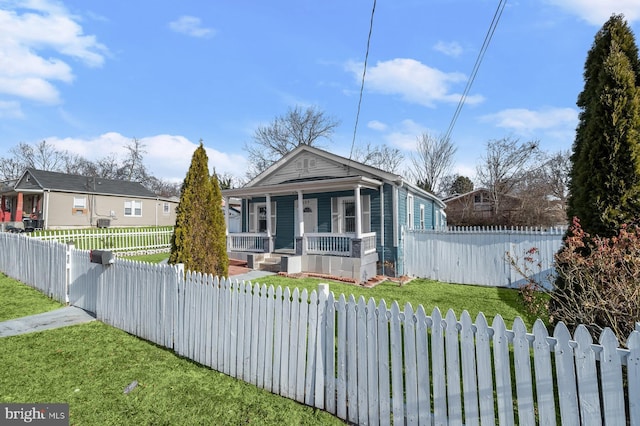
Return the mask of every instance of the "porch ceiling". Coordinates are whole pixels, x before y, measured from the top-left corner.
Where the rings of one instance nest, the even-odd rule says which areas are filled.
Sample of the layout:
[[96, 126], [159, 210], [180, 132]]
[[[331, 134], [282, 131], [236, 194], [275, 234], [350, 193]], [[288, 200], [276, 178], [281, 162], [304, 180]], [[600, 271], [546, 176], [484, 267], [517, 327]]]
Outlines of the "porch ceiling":
[[303, 191], [303, 193], [348, 190], [353, 190], [357, 184], [364, 188], [377, 189], [382, 185], [382, 181], [362, 176], [348, 177], [307, 181], [278, 183], [279, 184], [270, 185], [247, 187], [223, 190], [222, 195], [226, 197], [236, 197], [240, 198], [244, 197], [263, 196], [266, 194], [275, 195], [295, 194], [299, 191]]

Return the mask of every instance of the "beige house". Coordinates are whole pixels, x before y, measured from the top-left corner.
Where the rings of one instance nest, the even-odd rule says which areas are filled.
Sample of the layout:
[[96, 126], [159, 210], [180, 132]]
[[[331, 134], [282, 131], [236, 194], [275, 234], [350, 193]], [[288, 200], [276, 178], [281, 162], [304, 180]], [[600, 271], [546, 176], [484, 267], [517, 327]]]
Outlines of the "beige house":
[[166, 226], [175, 224], [178, 199], [160, 198], [138, 182], [107, 179], [31, 169], [26, 170], [19, 179], [3, 183], [1, 188], [0, 217], [4, 228], [10, 226], [39, 229], [62, 229], [96, 227]]

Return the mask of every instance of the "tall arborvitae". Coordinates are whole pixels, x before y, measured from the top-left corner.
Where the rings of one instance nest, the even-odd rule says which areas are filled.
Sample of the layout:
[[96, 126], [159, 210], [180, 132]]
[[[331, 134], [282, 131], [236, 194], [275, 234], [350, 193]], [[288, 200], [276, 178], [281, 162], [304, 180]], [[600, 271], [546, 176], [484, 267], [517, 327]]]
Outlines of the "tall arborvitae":
[[212, 202], [213, 210], [213, 220], [211, 237], [213, 246], [212, 251], [216, 257], [215, 275], [222, 277], [228, 276], [228, 257], [226, 241], [226, 226], [223, 211], [220, 207], [222, 203], [221, 187], [215, 171], [211, 178], [211, 184], [213, 188], [213, 198]]
[[176, 224], [172, 238], [172, 245], [169, 263], [183, 263], [187, 270], [226, 276], [228, 268], [228, 259], [225, 246], [224, 252], [220, 254], [220, 241], [226, 239], [223, 213], [221, 207], [220, 187], [214, 187], [214, 181], [209, 174], [208, 165], [208, 157], [201, 141], [192, 158], [191, 164], [183, 183], [181, 196], [177, 211]]
[[611, 236], [616, 234], [621, 224], [633, 221], [640, 216], [640, 95], [638, 88], [640, 81], [640, 62], [634, 36], [622, 15], [613, 15], [596, 35], [594, 43], [586, 59], [584, 75], [584, 89], [578, 98], [577, 105], [582, 109], [571, 156], [572, 167], [570, 173], [568, 208], [569, 218], [578, 217], [584, 230], [591, 235]]

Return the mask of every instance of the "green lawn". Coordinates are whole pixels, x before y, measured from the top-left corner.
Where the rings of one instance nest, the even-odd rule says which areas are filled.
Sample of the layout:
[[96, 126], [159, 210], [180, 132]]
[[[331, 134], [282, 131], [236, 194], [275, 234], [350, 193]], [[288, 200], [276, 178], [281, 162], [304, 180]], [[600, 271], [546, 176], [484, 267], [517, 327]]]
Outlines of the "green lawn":
[[37, 290], [27, 286], [12, 279], [1, 273], [0, 274], [0, 321], [4, 321], [21, 317], [50, 311], [62, 307], [63, 305], [52, 299], [47, 298]]
[[[197, 364], [117, 329], [96, 321], [91, 323], [1, 339], [0, 362], [0, 402], [61, 402], [70, 404], [70, 423], [74, 425], [234, 425], [244, 424], [267, 425], [319, 425], [342, 424], [338, 419], [325, 412], [301, 405]], [[123, 391], [134, 380], [139, 385], [127, 395]]]
[[371, 288], [336, 282], [324, 279], [310, 278], [293, 279], [277, 276], [269, 276], [257, 280], [259, 284], [288, 286], [292, 288], [296, 287], [310, 291], [318, 288], [318, 283], [329, 283], [329, 288], [338, 298], [341, 293], [347, 297], [352, 294], [357, 298], [363, 295], [367, 302], [372, 297], [378, 303], [383, 298], [389, 308], [393, 301], [397, 301], [403, 311], [405, 303], [410, 302], [415, 310], [420, 304], [425, 308], [426, 314], [430, 315], [434, 307], [438, 307], [444, 317], [448, 309], [453, 309], [459, 319], [462, 310], [467, 310], [474, 321], [479, 311], [484, 313], [490, 325], [494, 317], [499, 313], [503, 318], [507, 326], [511, 326], [515, 317], [520, 316], [530, 329], [536, 318], [528, 314], [524, 308], [518, 291], [513, 289], [444, 283], [423, 279], [415, 279], [401, 286], [396, 283], [388, 281]]

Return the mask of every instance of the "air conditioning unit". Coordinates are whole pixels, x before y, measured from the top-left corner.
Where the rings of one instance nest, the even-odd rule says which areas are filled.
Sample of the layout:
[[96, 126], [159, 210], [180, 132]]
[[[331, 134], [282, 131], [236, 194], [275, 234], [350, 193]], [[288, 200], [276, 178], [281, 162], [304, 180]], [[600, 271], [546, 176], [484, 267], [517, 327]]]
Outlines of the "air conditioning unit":
[[100, 228], [108, 228], [110, 225], [110, 219], [100, 218], [101, 219], [97, 219], [97, 227]]

